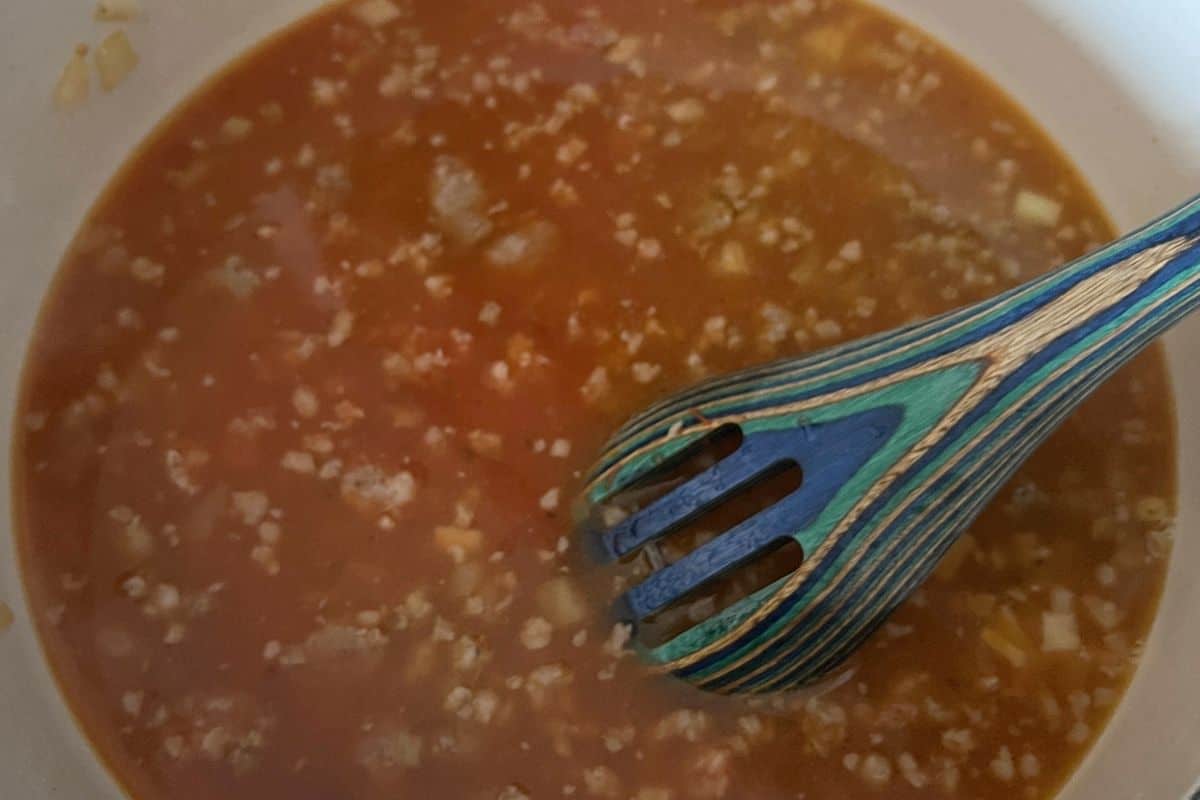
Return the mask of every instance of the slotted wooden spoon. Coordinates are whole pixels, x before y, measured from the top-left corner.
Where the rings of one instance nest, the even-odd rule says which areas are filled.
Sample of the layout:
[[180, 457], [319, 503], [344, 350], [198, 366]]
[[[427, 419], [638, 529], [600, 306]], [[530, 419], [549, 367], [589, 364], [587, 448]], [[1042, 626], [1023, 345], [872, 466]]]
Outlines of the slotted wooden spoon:
[[785, 498], [633, 586], [617, 602], [617, 615], [634, 626], [790, 537], [802, 546], [806, 559], [796, 571], [657, 647], [638, 646], [644, 659], [701, 688], [724, 693], [781, 691], [818, 681], [847, 658], [929, 574], [944, 553], [1033, 450], [1107, 377], [1200, 303], [1200, 198], [1100, 250], [988, 301], [916, 324], [811, 355], [728, 375], [668, 398], [631, 419], [607, 445], [585, 489], [585, 506], [593, 512], [689, 454], [715, 433], [736, 425], [743, 438], [735, 453], [615, 525], [605, 526], [600, 513], [587, 513], [581, 526], [591, 550], [603, 561], [621, 560], [668, 535], [784, 465], [800, 465], [804, 483]]

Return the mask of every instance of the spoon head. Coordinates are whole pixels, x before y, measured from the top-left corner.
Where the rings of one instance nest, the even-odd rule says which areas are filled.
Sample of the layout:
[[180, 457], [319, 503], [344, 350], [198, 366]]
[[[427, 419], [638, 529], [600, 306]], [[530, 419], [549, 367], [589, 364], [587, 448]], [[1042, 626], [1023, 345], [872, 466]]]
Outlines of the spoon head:
[[[939, 510], [918, 492], [937, 464], [922, 464], [918, 447], [977, 382], [982, 366], [969, 360], [880, 380], [870, 374], [880, 352], [869, 341], [841, 351], [734, 375], [692, 391], [635, 419], [611, 442], [589, 484], [583, 535], [597, 561], [615, 562], [655, 548], [673, 534], [783, 466], [798, 466], [803, 475], [800, 486], [676, 560], [660, 560], [655, 570], [616, 600], [615, 614], [640, 632], [653, 625], [655, 615], [692, 598], [785, 540], [798, 544], [805, 558], [797, 567], [659, 644], [634, 636], [642, 658], [704, 689], [722, 692], [773, 692], [816, 682], [838, 666], [916, 587], [987, 499]], [[740, 435], [739, 446], [715, 464], [633, 512], [619, 506], [623, 495], [657, 481], [716, 434], [734, 427]]]

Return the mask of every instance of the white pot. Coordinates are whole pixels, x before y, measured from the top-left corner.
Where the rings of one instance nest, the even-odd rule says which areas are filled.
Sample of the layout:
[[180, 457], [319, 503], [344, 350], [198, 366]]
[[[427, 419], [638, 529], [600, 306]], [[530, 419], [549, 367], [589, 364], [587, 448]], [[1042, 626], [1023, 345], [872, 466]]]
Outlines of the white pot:
[[[149, 13], [129, 30], [143, 63], [117, 93], [72, 114], [55, 113], [50, 106], [51, 89], [75, 42], [99, 40], [89, 0], [5, 0], [0, 6], [0, 370], [0, 430], [7, 442], [21, 363], [34, 318], [61, 255], [88, 207], [132, 148], [171, 107], [209, 74], [268, 32], [318, 4], [316, 0], [145, 0]], [[913, 20], [975, 62], [1030, 109], [1082, 168], [1121, 227], [1130, 227], [1200, 191], [1200, 3], [1195, 0], [885, 0], [882, 4]], [[1176, 548], [1161, 609], [1139, 670], [1113, 721], [1061, 797], [1067, 800], [1124, 800], [1186, 797], [1200, 773], [1200, 685], [1193, 680], [1200, 662], [1200, 581], [1200, 440], [1200, 410], [1185, 401], [1179, 406], [1181, 514]], [[0, 598], [16, 611], [16, 625], [0, 637], [0, 797], [27, 800], [121, 797], [121, 793], [91, 754], [51, 680], [27, 614], [11, 535], [0, 535]], [[1167, 339], [1178, 398], [1200, 396], [1200, 322], [1197, 317]], [[0, 530], [11, 520], [8, 491], [0, 491]], [[9, 485], [9, 459], [0, 457], [0, 487]]]

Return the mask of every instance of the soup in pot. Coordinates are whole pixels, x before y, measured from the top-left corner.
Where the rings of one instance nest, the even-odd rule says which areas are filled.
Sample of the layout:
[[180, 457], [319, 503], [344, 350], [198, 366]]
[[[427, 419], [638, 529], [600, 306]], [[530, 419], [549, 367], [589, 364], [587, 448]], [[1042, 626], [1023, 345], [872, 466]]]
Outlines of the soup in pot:
[[[96, 205], [66, 257], [31, 346], [18, 428], [16, 496], [26, 580], [48, 655], [80, 722], [113, 772], [138, 800], [316, 800], [394, 798], [677, 800], [825, 800], [839, 797], [1042, 799], [1054, 795], [1104, 726], [1134, 670], [1164, 579], [1174, 501], [1173, 415], [1163, 357], [1153, 348], [1112, 379], [1033, 457], [919, 590], [851, 661], [818, 687], [772, 698], [712, 697], [648, 672], [627, 647], [629, 631], [609, 618], [598, 570], [578, 556], [569, 506], [603, 441], [631, 412], [709, 375], [819, 349], [988, 297], [1097, 247], [1114, 233], [1085, 183], [1043, 133], [999, 89], [924, 34], [852, 0], [361, 1], [331, 6], [263, 44], [192, 96], [147, 140]], [[700, 601], [676, 612], [683, 624], [712, 612]]]

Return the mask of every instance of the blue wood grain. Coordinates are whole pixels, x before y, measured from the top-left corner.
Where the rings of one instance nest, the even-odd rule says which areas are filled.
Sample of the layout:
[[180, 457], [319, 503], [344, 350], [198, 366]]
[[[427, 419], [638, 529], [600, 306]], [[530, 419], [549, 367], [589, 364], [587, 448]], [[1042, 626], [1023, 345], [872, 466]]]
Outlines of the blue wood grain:
[[[894, 435], [904, 411], [898, 406], [884, 406], [830, 422], [798, 426], [794, 428], [755, 432], [746, 437], [738, 452], [697, 479], [682, 486], [603, 536], [613, 542], [613, 557], [621, 557], [645, 543], [638, 525], [644, 519], [659, 537], [691, 519], [694, 514], [678, 511], [683, 507], [708, 508], [729, 464], [740, 475], [780, 465], [810, 463], [819, 458], [822, 466], [804, 480], [802, 486], [764, 512], [747, 519], [733, 529], [659, 571], [629, 592], [622, 608], [628, 622], [637, 622], [663, 609], [705, 583], [745, 563], [781, 540], [808, 526], [826, 508], [838, 490]], [[718, 484], [708, 479], [717, 476]]]

